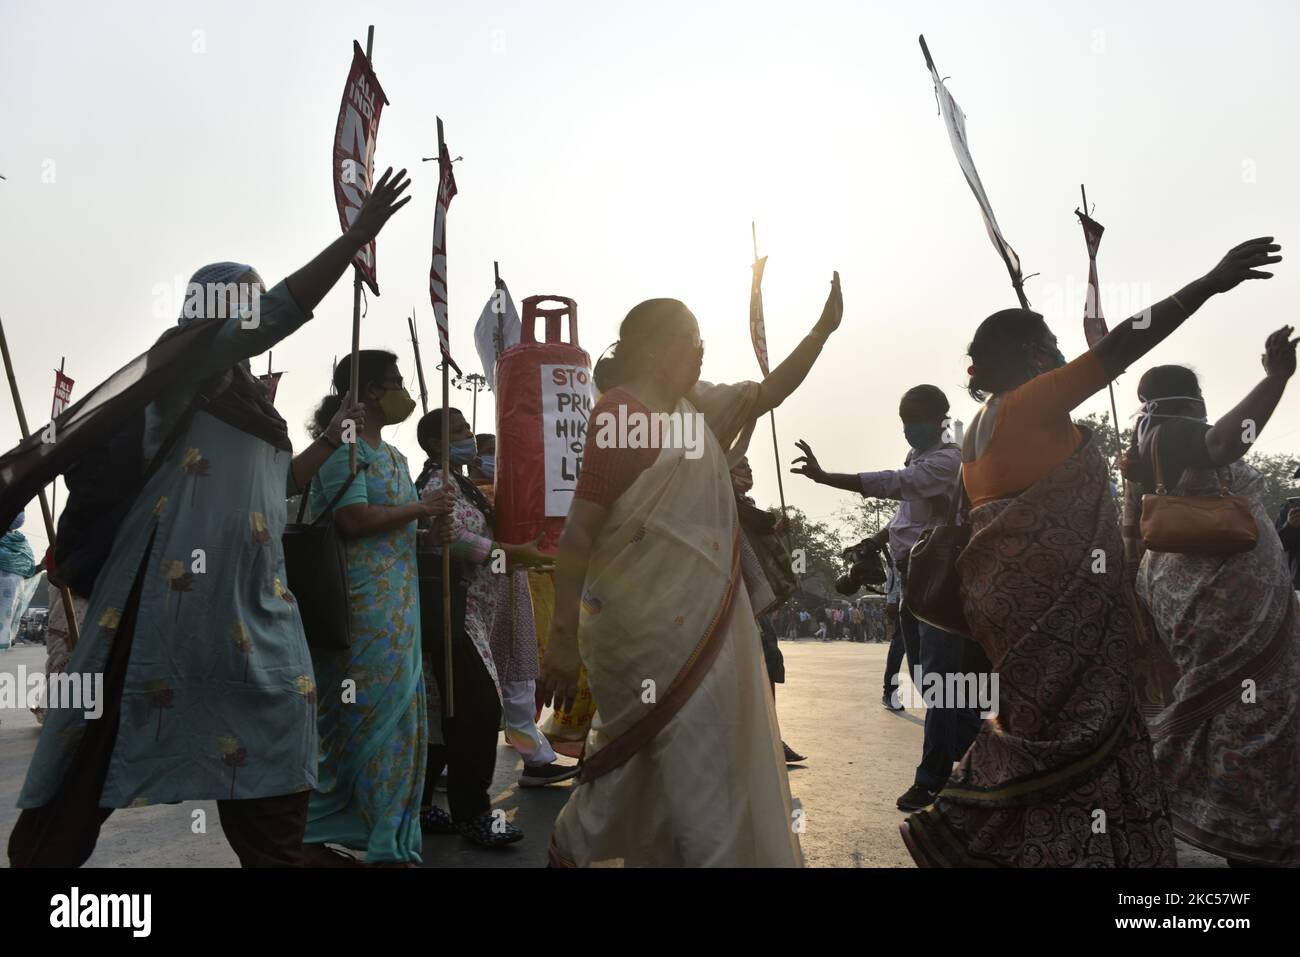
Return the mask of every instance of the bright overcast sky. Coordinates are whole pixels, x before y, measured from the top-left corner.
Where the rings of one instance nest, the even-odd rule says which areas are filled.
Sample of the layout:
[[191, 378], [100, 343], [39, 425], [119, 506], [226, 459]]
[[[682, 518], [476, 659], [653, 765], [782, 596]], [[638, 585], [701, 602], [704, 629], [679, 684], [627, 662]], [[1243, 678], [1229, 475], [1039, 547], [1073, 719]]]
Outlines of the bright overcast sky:
[[[275, 283], [338, 236], [329, 150], [353, 41], [375, 23], [374, 67], [389, 97], [378, 140], [377, 164], [411, 167], [414, 198], [378, 239], [379, 289], [363, 325], [363, 345], [397, 351], [408, 383], [415, 380], [405, 318], [414, 306], [427, 355], [436, 341], [427, 291], [435, 184], [435, 114], [443, 117], [460, 187], [448, 220], [452, 351], [466, 371], [479, 370], [470, 335], [499, 263], [516, 301], [543, 292], [577, 299], [583, 344], [596, 358], [631, 305], [651, 296], [678, 296], [698, 315], [706, 344], [705, 379], [730, 382], [758, 375], [746, 328], [753, 219], [768, 263], [765, 293], [770, 352], [782, 357], [817, 319], [833, 268], [842, 274], [846, 319], [807, 382], [776, 414], [784, 461], [805, 437], [831, 471], [898, 467], [907, 449], [895, 408], [903, 390], [922, 381], [941, 386], [964, 421], [975, 408], [963, 392], [966, 346], [980, 319], [1015, 300], [948, 143], [915, 36], [922, 32], [963, 111], [975, 159], [1003, 230], [1023, 260], [1028, 294], [1072, 357], [1085, 348], [1080, 321], [1087, 256], [1075, 216], [1081, 181], [1106, 232], [1099, 259], [1104, 308], [1114, 320], [1202, 274], [1234, 243], [1263, 234], [1298, 242], [1297, 9], [1294, 3], [777, 3], [773, 2], [285, 3], [0, 3], [0, 307], [30, 423], [47, 421], [54, 368], [64, 356], [78, 396], [154, 341], [176, 310], [157, 294], [210, 260], [245, 260]], [[1265, 335], [1298, 316], [1300, 243], [1272, 281], [1251, 283], [1212, 302], [1142, 365], [1183, 361], [1199, 371], [1212, 416], [1228, 410], [1258, 379]], [[327, 387], [331, 361], [350, 347], [351, 281], [342, 281], [302, 331], [274, 349], [280, 408], [300, 444], [305, 420]], [[1259, 442], [1264, 451], [1300, 450], [1300, 408], [1293, 388]], [[851, 497], [787, 474], [787, 501], [829, 518]], [[777, 501], [771, 443], [764, 423], [751, 450], [761, 502]], [[419, 469], [414, 418], [387, 434]], [[1135, 409], [1135, 374], [1116, 387], [1122, 419]], [[5, 446], [19, 438], [8, 396], [0, 404]], [[45, 539], [34, 504], [25, 527], [39, 553]], [[480, 432], [494, 428], [491, 395], [478, 406]], [[1107, 408], [1104, 392], [1079, 412]]]

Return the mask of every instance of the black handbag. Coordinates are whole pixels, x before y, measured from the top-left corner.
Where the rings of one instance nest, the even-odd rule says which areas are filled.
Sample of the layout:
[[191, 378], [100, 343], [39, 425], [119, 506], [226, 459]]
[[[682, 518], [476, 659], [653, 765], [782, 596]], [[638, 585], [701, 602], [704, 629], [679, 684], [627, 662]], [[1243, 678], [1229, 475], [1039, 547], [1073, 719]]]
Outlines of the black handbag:
[[945, 522], [924, 531], [910, 552], [903, 598], [908, 609], [915, 618], [942, 630], [962, 635], [970, 635], [970, 630], [962, 608], [961, 586], [957, 563], [971, 536], [970, 525], [959, 523], [966, 498], [961, 468], [959, 469]]
[[319, 650], [348, 650], [352, 643], [348, 589], [346, 549], [332, 519], [333, 509], [368, 464], [362, 462], [322, 513], [310, 523], [303, 522], [310, 487], [303, 492], [296, 522], [286, 526], [282, 540], [288, 586], [297, 603], [308, 645]]

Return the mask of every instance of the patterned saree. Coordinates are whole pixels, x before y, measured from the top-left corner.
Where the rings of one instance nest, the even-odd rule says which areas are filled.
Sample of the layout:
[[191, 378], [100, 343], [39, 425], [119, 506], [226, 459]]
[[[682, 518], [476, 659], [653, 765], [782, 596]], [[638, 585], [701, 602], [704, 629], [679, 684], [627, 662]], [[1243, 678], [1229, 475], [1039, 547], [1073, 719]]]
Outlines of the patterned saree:
[[999, 676], [997, 714], [987, 721], [933, 806], [910, 816], [902, 827], [904, 840], [918, 865], [944, 867], [1147, 867], [1176, 865], [1173, 835], [1148, 736], [1136, 700], [1133, 671], [1135, 635], [1130, 592], [1125, 586], [1118, 518], [1109, 491], [1105, 464], [1090, 435], [1069, 459], [1019, 496], [986, 503], [971, 510], [972, 537], [959, 562], [966, 619]]

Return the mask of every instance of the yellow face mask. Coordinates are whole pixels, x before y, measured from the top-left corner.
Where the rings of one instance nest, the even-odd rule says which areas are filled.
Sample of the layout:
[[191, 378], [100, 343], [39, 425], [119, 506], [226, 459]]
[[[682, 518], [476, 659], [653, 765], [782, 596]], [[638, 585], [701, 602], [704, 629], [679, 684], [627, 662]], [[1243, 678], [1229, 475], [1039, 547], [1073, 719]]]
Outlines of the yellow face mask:
[[416, 407], [416, 402], [405, 388], [387, 389], [379, 404], [385, 419], [386, 424], [396, 424], [406, 420], [412, 414]]

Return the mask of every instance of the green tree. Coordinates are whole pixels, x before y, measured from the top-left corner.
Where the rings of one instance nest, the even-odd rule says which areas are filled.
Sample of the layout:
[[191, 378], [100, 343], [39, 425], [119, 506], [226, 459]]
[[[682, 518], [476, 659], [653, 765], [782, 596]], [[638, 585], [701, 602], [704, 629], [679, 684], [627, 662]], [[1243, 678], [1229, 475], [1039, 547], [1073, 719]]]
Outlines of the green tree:
[[841, 509], [836, 517], [843, 527], [849, 540], [848, 544], [853, 544], [867, 537], [875, 535], [888, 524], [896, 513], [900, 503], [896, 500], [871, 498], [859, 499], [852, 504]]
[[[795, 563], [795, 568], [802, 579], [804, 588], [824, 597], [834, 596], [834, 582], [846, 569], [839, 555], [845, 546], [836, 530], [829, 523], [811, 521], [803, 511], [795, 507], [787, 507], [789, 541]], [[774, 506], [767, 510], [780, 519], [780, 508]]]

